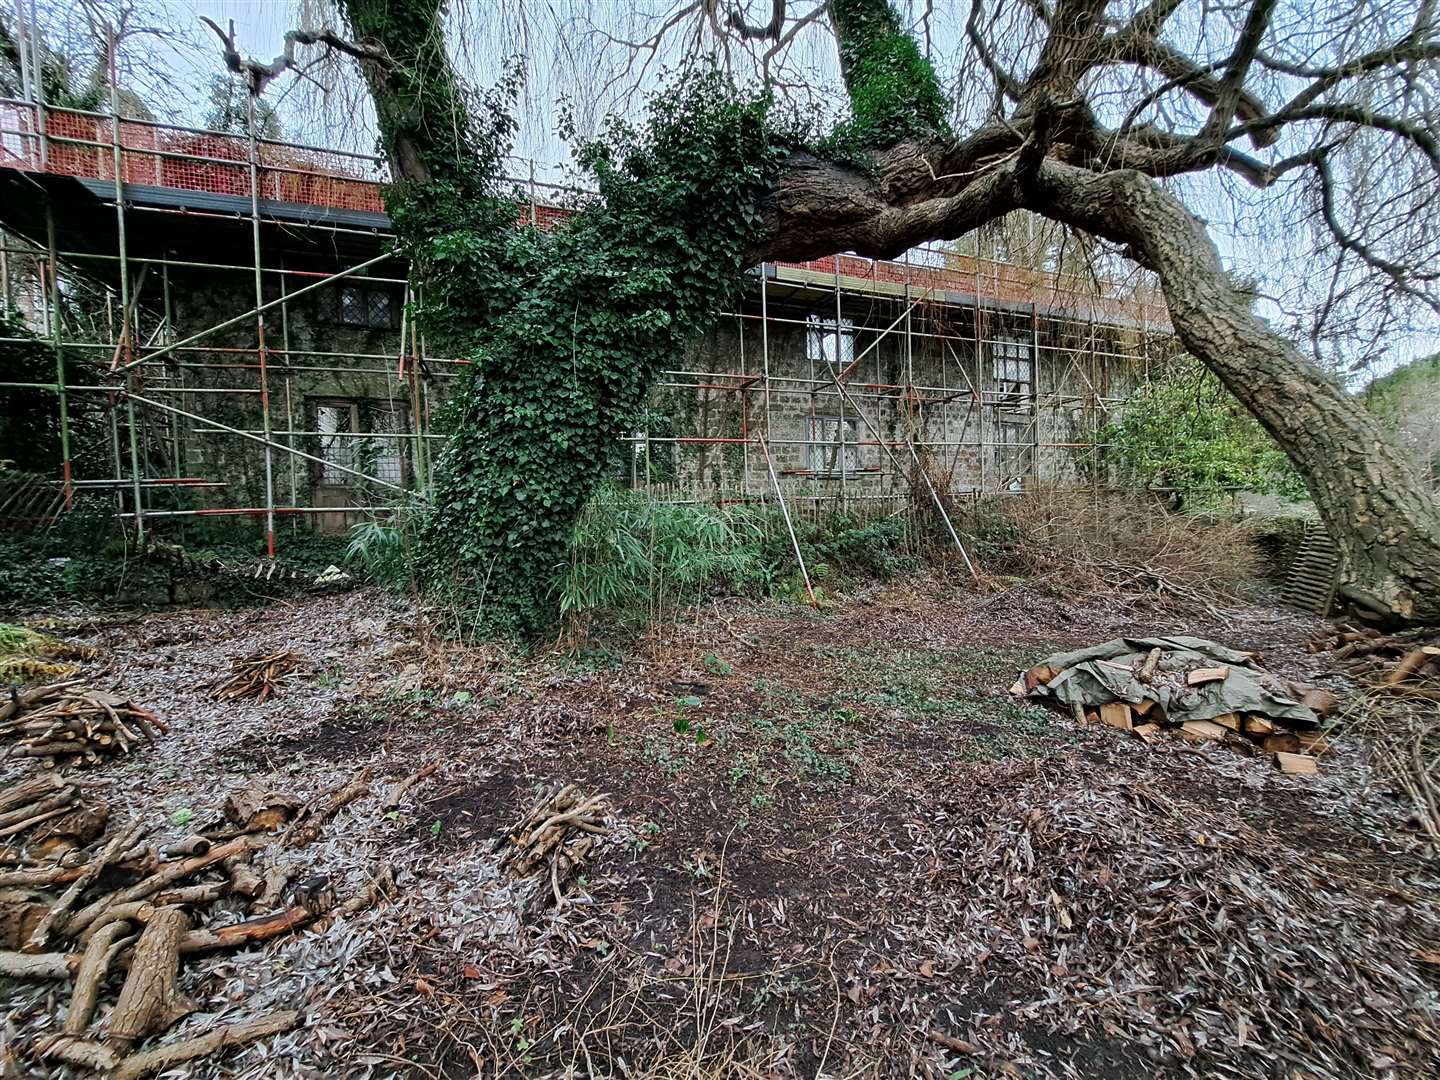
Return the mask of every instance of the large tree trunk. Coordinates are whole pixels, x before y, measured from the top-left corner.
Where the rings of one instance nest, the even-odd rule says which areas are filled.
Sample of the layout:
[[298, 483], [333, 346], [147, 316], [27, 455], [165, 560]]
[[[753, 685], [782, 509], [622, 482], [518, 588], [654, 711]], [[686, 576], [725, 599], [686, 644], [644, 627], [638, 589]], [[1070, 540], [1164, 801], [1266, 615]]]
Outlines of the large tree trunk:
[[1206, 229], [1179, 200], [1138, 171], [1097, 174], [1047, 161], [1025, 194], [1028, 208], [1128, 246], [1136, 259], [1159, 276], [1177, 335], [1188, 351], [1203, 361], [1274, 437], [1305, 480], [1321, 516], [1342, 554], [1340, 595], [1361, 611], [1383, 620], [1440, 621], [1440, 507], [1371, 411], [1250, 312], [1250, 304], [1230, 285]]

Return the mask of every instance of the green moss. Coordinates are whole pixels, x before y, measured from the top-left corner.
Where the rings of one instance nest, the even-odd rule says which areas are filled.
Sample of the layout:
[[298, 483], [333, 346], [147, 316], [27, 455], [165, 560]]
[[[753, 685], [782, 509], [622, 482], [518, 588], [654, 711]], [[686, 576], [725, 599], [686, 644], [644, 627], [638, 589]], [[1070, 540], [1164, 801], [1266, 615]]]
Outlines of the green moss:
[[837, 128], [826, 140], [824, 149], [858, 156], [867, 151], [883, 149], [905, 140], [947, 132], [951, 103], [942, 92], [932, 65], [922, 56], [914, 40], [902, 28], [898, 14], [888, 0], [831, 0], [832, 15], [839, 30], [841, 68], [851, 102], [851, 120]]

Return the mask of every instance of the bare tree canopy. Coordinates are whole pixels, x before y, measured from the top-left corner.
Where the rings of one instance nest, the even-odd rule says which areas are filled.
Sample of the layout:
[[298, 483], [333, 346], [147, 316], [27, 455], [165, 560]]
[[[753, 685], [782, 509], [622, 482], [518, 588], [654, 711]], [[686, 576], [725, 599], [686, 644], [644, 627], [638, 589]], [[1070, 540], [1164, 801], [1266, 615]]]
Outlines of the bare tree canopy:
[[[720, 65], [790, 96], [806, 92], [803, 65], [790, 57], [829, 34], [849, 107], [834, 128], [791, 156], [758, 207], [764, 221], [744, 258], [804, 259], [842, 251], [889, 258], [925, 241], [952, 240], [1022, 209], [1097, 237], [1159, 278], [1180, 342], [1214, 371], [1292, 457], [1343, 552], [1342, 591], [1351, 604], [1384, 618], [1440, 619], [1440, 511], [1376, 420], [1293, 342], [1251, 313], [1250, 302], [1229, 280], [1201, 215], [1253, 216], [1269, 233], [1313, 236], [1328, 259], [1292, 273], [1317, 300], [1304, 320], [1311, 344], [1363, 328], [1416, 326], [1440, 313], [1435, 195], [1440, 189], [1440, 148], [1433, 133], [1440, 67], [1433, 3], [1341, 2], [1321, 7], [1271, 0], [1222, 7], [1202, 1], [1017, 0], [898, 10], [885, 0], [826, 0], [822, 2], [695, 0], [672, 5], [638, 37], [591, 25], [633, 86], [656, 58]], [[414, 74], [455, 82], [443, 44], [443, 4], [418, 0], [399, 14], [388, 0], [346, 0], [350, 36], [304, 30], [273, 63], [245, 62], [227, 42], [229, 62], [259, 85], [294, 63], [294, 42], [322, 41], [362, 60], [389, 155], [401, 181], [428, 183], [445, 174], [458, 143], [436, 135], [456, 119], [421, 116], [412, 91]], [[462, 109], [460, 94], [445, 94], [446, 108]]]

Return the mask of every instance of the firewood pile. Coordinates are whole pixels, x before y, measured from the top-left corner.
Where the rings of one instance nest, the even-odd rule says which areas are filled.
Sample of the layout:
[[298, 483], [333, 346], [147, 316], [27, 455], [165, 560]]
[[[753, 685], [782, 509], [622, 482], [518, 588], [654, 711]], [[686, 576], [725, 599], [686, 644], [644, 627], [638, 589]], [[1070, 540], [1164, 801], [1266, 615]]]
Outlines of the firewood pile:
[[152, 836], [137, 819], [119, 820], [89, 789], [42, 771], [0, 794], [0, 820], [11, 821], [0, 877], [0, 977], [69, 984], [64, 1024], [26, 1049], [35, 1059], [87, 1068], [121, 1080], [149, 1075], [214, 1052], [293, 1028], [302, 1018], [299, 1012], [280, 1011], [249, 1022], [218, 1027], [197, 1037], [138, 1050], [144, 1040], [161, 1034], [198, 1007], [177, 989], [185, 960], [262, 943], [307, 927], [317, 929], [376, 904], [395, 887], [388, 869], [382, 869], [366, 887], [342, 899], [324, 876], [307, 876], [294, 855], [283, 853], [316, 839], [337, 810], [370, 790], [366, 772], [306, 803], [290, 795], [247, 787], [231, 793], [215, 821], [200, 832], [166, 838]]
[[1378, 630], [1342, 624], [1333, 630], [1315, 637], [1309, 642], [1310, 652], [1331, 652], [1343, 672], [1381, 691], [1440, 701], [1440, 634], [1433, 628], [1385, 634]]
[[552, 902], [557, 908], [565, 906], [564, 890], [597, 841], [610, 831], [603, 818], [606, 796], [583, 797], [575, 785], [559, 785], [546, 791], [510, 830], [496, 840], [494, 850], [500, 853], [499, 868], [512, 880], [534, 879], [520, 903], [525, 912], [541, 911]]
[[282, 681], [303, 664], [303, 658], [290, 650], [271, 653], [256, 653], [232, 662], [230, 674], [214, 683], [211, 695], [212, 699], [222, 701], [253, 700], [260, 703], [275, 695]]
[[1306, 684], [1287, 681], [1259, 668], [1257, 654], [1230, 649], [1204, 639], [1178, 636], [1169, 638], [1119, 639], [1078, 651], [1052, 656], [1023, 673], [1011, 693], [1061, 705], [1080, 723], [1102, 724], [1128, 731], [1149, 742], [1166, 733], [1193, 743], [1222, 743], [1270, 756], [1283, 773], [1310, 774], [1317, 772], [1316, 758], [1334, 752], [1319, 728], [1323, 717], [1335, 711], [1339, 700], [1328, 691]]
[[45, 769], [58, 769], [73, 765], [92, 766], [107, 758], [129, 754], [139, 745], [153, 743], [158, 735], [168, 734], [169, 727], [152, 712], [119, 695], [96, 690], [72, 682], [51, 684], [22, 693], [12, 692], [11, 699], [0, 704], [0, 742], [8, 743], [6, 758], [36, 758]]

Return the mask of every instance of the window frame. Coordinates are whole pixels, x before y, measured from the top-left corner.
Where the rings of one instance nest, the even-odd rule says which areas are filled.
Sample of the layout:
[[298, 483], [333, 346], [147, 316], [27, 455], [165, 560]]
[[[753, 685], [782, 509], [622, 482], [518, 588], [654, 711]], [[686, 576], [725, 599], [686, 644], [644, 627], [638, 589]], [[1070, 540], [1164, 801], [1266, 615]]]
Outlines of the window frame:
[[[343, 280], [332, 289], [324, 313], [330, 323], [350, 329], [380, 331], [399, 329], [399, 298], [395, 289], [385, 285], [371, 285]], [[374, 319], [375, 300], [383, 296], [387, 319], [383, 323]], [[346, 295], [354, 296], [359, 317], [352, 319], [346, 317]]]
[[[805, 466], [807, 471], [819, 477], [852, 477], [864, 470], [860, 442], [859, 417], [830, 414], [806, 414]], [[820, 438], [827, 424], [834, 424], [837, 437], [829, 440]], [[847, 436], [843, 441], [838, 437], [843, 430]], [[831, 460], [831, 464], [824, 463], [827, 457]]]
[[[337, 464], [375, 478], [405, 487], [411, 487], [411, 451], [406, 437], [412, 432], [409, 403], [381, 398], [361, 398], [332, 395], [320, 395], [306, 399], [305, 406], [315, 441], [314, 456], [322, 460], [313, 464], [312, 483], [317, 487], [354, 489], [364, 486], [367, 481], [351, 473], [329, 471], [331, 463]], [[349, 410], [349, 429], [328, 435], [322, 431], [321, 410]], [[394, 446], [395, 477], [381, 475], [371, 459], [377, 456], [375, 447]], [[381, 413], [395, 417], [399, 427], [393, 431], [376, 431], [374, 418]], [[343, 451], [332, 456], [332, 450]]]
[[853, 363], [856, 354], [855, 347], [857, 334], [854, 320], [850, 318], [826, 318], [816, 313], [809, 313], [806, 320], [806, 359], [813, 362], [825, 362], [841, 368]]
[[[1035, 393], [1037, 364], [1033, 340], [1018, 336], [999, 336], [988, 341], [988, 350], [990, 357], [990, 381], [1001, 404], [1028, 405], [1034, 400]], [[1023, 365], [1027, 378], [1015, 378], [1014, 373], [1023, 368], [1014, 365]]]

